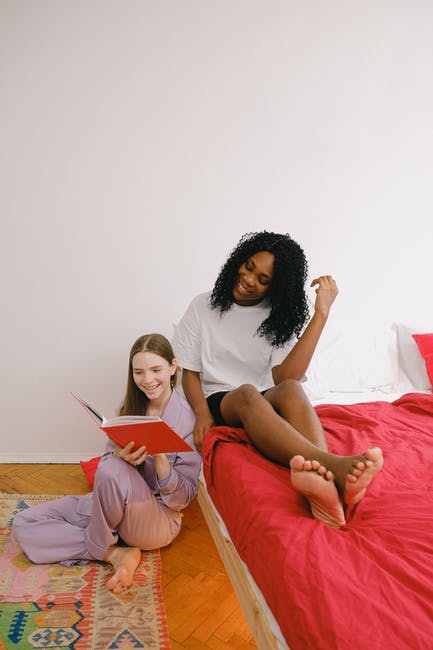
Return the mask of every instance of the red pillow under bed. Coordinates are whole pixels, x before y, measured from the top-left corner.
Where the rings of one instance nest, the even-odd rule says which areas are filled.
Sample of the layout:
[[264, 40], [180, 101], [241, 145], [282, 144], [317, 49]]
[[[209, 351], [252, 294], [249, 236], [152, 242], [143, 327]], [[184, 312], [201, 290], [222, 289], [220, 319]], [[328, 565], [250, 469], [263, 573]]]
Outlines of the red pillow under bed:
[[427, 333], [425, 334], [414, 334], [412, 335], [425, 362], [426, 368], [427, 373], [432, 387], [433, 385], [433, 333]]
[[86, 461], [80, 461], [80, 464], [85, 475], [91, 487], [93, 487], [95, 474], [100, 460], [101, 456], [97, 456]]

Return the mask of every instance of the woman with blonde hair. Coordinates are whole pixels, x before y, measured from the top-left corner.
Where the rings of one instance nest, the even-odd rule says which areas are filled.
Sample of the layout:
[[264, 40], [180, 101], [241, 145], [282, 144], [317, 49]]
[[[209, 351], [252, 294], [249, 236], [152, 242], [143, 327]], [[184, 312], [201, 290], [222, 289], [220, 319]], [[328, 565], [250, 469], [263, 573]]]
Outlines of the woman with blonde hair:
[[[107, 582], [107, 587], [117, 594], [130, 586], [141, 558], [141, 550], [155, 549], [171, 543], [181, 528], [182, 511], [196, 494], [201, 460], [197, 451], [150, 455], [144, 446], [134, 450], [133, 440], [123, 448], [108, 440], [105, 452], [98, 465], [92, 493], [80, 496], [69, 496], [32, 507], [16, 515], [13, 524], [13, 535], [30, 559], [36, 563], [61, 563], [69, 566], [94, 560], [104, 561], [113, 565], [114, 573]], [[158, 415], [193, 447], [192, 432], [195, 418], [191, 408], [183, 396], [174, 390], [177, 378], [177, 364], [170, 342], [160, 334], [146, 334], [135, 341], [129, 355], [127, 388], [123, 403], [119, 411], [119, 415]]]

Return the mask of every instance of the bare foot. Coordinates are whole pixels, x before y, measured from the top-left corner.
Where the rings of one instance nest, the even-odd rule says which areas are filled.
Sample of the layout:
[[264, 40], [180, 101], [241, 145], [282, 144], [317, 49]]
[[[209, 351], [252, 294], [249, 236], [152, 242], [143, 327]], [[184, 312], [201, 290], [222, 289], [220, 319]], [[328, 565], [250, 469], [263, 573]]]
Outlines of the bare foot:
[[373, 447], [365, 452], [362, 458], [353, 464], [352, 470], [347, 474], [346, 481], [343, 490], [343, 499], [346, 504], [356, 504], [361, 500], [365, 493], [367, 487], [377, 473], [381, 470], [383, 463], [382, 450], [378, 447]]
[[136, 547], [122, 547], [115, 545], [109, 547], [103, 559], [114, 567], [114, 573], [107, 582], [107, 588], [115, 593], [120, 593], [132, 585], [135, 572], [141, 560], [141, 550]]
[[316, 460], [305, 460], [303, 456], [297, 455], [290, 460], [291, 476], [291, 480], [293, 485], [296, 490], [305, 496], [310, 503], [312, 513], [314, 518], [319, 519], [329, 526], [339, 528], [345, 524], [345, 519], [343, 507], [335, 484], [333, 474]]

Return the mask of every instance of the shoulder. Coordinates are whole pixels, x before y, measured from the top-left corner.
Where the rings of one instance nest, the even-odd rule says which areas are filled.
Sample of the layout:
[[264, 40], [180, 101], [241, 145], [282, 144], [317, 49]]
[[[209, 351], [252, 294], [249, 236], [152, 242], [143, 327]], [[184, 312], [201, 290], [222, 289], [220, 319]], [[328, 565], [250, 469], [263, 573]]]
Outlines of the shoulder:
[[211, 312], [210, 300], [211, 292], [204, 292], [194, 297], [189, 304], [183, 316], [182, 321], [187, 323], [196, 321], [201, 319]]
[[204, 311], [210, 309], [210, 302], [211, 292], [207, 291], [199, 294], [193, 298], [190, 304], [190, 308], [193, 308]]
[[165, 421], [180, 435], [184, 437], [190, 434], [194, 425], [195, 417], [191, 407], [184, 397], [175, 389], [172, 393], [168, 403], [161, 417]]
[[190, 415], [194, 417], [194, 413], [189, 403], [184, 396], [179, 393], [176, 389], [174, 389], [171, 396], [170, 401], [171, 405], [180, 413], [186, 416]]

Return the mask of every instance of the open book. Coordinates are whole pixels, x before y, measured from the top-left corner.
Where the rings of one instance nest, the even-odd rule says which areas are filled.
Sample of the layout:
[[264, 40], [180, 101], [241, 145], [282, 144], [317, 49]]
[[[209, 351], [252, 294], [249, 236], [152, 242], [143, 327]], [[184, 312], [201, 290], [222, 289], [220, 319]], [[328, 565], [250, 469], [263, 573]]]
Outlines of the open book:
[[75, 398], [98, 425], [113, 441], [123, 447], [133, 440], [135, 444], [133, 450], [145, 445], [150, 454], [193, 451], [192, 447], [182, 438], [164, 421], [160, 418], [155, 416], [119, 416], [107, 419], [93, 407], [71, 391], [71, 395]]

